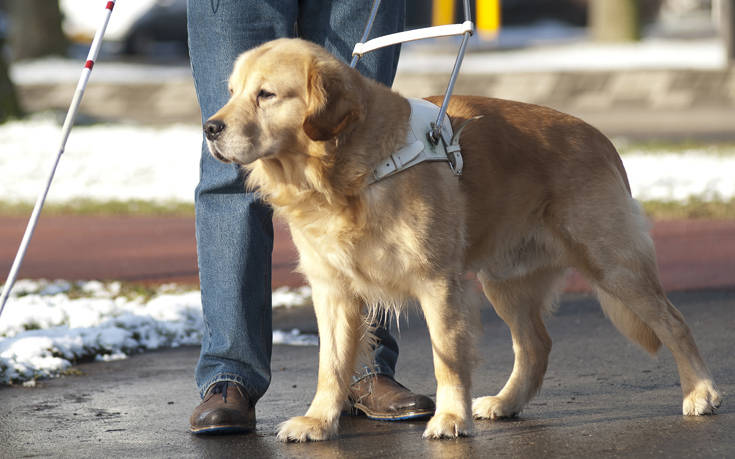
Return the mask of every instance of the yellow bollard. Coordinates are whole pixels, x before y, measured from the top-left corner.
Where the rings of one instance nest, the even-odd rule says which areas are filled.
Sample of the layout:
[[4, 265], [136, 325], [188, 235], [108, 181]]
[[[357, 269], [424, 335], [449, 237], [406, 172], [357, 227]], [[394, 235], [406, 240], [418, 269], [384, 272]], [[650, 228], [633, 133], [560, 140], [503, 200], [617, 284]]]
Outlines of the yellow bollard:
[[500, 24], [501, 0], [476, 0], [476, 24], [478, 33], [481, 38], [489, 40], [496, 38], [499, 32]]
[[451, 24], [455, 23], [455, 0], [433, 0], [432, 15], [432, 26]]

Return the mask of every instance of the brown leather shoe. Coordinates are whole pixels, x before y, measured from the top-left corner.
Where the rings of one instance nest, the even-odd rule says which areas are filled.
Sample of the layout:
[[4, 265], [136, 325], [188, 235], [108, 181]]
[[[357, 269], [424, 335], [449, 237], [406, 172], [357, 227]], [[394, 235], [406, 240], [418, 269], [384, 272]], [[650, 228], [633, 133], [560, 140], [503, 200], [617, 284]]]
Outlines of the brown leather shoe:
[[250, 401], [239, 384], [227, 380], [213, 384], [207, 392], [203, 400], [195, 409], [190, 419], [190, 431], [195, 434], [217, 434], [242, 433], [254, 430], [256, 421], [254, 405]]
[[354, 410], [362, 412], [368, 417], [375, 420], [392, 421], [416, 419], [433, 415], [435, 408], [434, 402], [426, 396], [414, 393], [387, 375], [376, 375], [364, 378], [352, 385], [349, 398]]

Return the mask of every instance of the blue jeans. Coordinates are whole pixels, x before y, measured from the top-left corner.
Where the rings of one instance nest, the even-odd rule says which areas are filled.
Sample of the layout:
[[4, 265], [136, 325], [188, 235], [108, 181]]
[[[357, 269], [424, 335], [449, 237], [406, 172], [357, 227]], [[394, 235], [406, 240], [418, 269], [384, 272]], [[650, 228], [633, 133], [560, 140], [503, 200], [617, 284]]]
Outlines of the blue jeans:
[[[211, 385], [219, 381], [233, 381], [242, 385], [254, 403], [265, 393], [271, 379], [270, 364], [272, 341], [271, 300], [271, 259], [273, 244], [272, 210], [253, 193], [246, 192], [243, 185], [244, 177], [236, 166], [221, 163], [212, 157], [203, 142], [200, 166], [200, 181], [195, 191], [197, 247], [204, 323], [201, 353], [196, 370], [196, 381], [202, 397]], [[322, 45], [339, 58], [348, 62], [355, 43], [359, 41], [368, 18], [372, 2], [364, 0], [188, 0], [189, 50], [197, 95], [204, 122], [228, 101], [227, 81], [234, 61], [240, 53], [274, 38], [298, 36]], [[395, 75], [399, 50], [395, 47], [374, 52], [364, 57], [357, 67], [363, 74], [390, 86]], [[404, 0], [389, 0], [381, 5], [371, 37], [402, 31], [404, 20]], [[379, 343], [375, 350], [375, 372], [392, 375], [398, 354], [398, 344], [384, 327], [377, 331]]]

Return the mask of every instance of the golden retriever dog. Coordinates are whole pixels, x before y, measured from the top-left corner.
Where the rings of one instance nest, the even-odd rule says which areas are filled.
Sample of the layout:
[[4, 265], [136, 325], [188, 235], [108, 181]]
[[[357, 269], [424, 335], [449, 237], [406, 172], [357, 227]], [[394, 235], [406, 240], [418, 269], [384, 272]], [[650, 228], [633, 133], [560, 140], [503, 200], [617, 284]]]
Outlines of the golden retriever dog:
[[[679, 369], [685, 416], [713, 413], [722, 400], [683, 317], [666, 297], [659, 280], [653, 244], [637, 202], [632, 197], [622, 161], [610, 141], [594, 128], [576, 118], [548, 108], [505, 100], [459, 96], [453, 97], [447, 110], [455, 132], [464, 121], [482, 114], [480, 119], [469, 121], [460, 137], [464, 166], [464, 175], [456, 176], [446, 162], [425, 162], [372, 184], [371, 176], [377, 164], [404, 146], [411, 111], [408, 100], [351, 69], [319, 46], [297, 39], [279, 39], [246, 52], [237, 59], [229, 84], [231, 99], [203, 126], [211, 153], [221, 161], [239, 164], [248, 171], [247, 186], [258, 190], [288, 224], [300, 256], [299, 267], [311, 285], [320, 338], [317, 391], [307, 413], [280, 424], [278, 438], [284, 441], [326, 440], [335, 436], [357, 359], [370, 342], [365, 314], [417, 300], [429, 326], [436, 382], [436, 412], [425, 427], [424, 438], [452, 438], [472, 433], [473, 418], [492, 419], [517, 415], [541, 387], [552, 343], [542, 321], [569, 268], [576, 268], [594, 286], [605, 314], [623, 335], [654, 354], [662, 343], [671, 350]], [[511, 331], [515, 361], [510, 378], [498, 394], [471, 400], [471, 371], [475, 363], [474, 338], [479, 317], [476, 306], [465, 296], [467, 272], [475, 272], [485, 294]]]

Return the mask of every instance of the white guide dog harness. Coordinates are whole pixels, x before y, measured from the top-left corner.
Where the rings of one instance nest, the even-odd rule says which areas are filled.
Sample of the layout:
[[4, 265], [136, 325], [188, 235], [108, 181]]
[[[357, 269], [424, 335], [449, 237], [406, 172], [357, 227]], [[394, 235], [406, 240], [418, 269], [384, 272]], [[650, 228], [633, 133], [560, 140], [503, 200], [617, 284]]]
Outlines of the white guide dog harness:
[[[432, 103], [422, 99], [408, 99], [411, 109], [409, 124], [405, 146], [380, 162], [374, 170], [369, 182], [371, 184], [425, 161], [448, 161], [452, 171], [457, 175], [462, 175], [463, 162], [459, 145], [459, 138], [462, 128], [458, 129], [456, 137], [453, 133], [452, 126], [447, 116], [443, 118], [439, 142], [433, 143], [428, 135], [432, 130], [440, 108]], [[450, 139], [448, 145], [445, 139]]]

